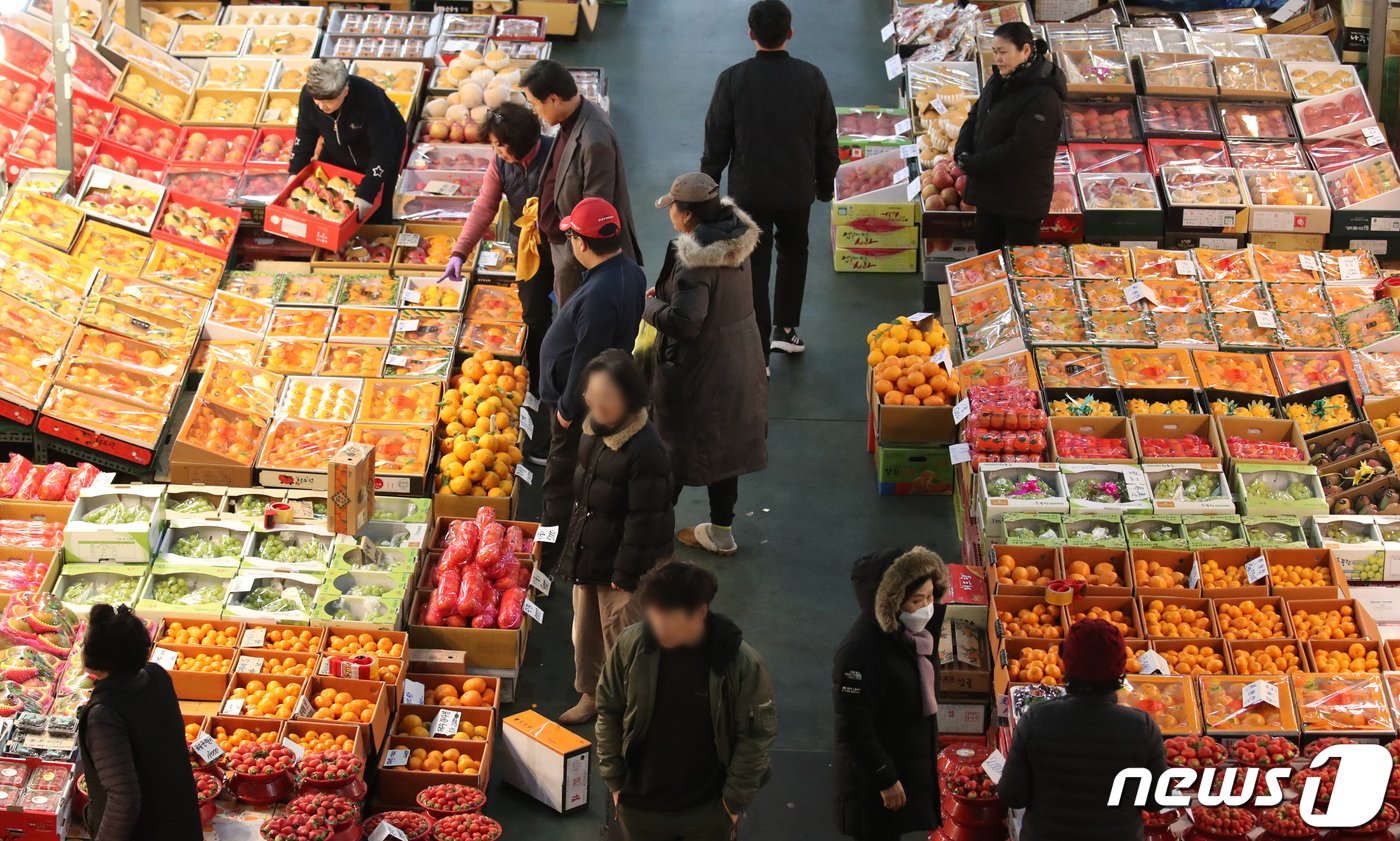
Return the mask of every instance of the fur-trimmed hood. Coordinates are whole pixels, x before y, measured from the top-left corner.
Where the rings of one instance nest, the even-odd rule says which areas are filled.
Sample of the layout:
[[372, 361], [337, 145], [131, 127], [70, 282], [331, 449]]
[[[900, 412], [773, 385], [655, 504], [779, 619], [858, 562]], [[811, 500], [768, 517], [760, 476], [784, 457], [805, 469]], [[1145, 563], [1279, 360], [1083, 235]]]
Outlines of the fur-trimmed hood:
[[689, 268], [704, 267], [716, 267], [733, 268], [740, 266], [756, 248], [760, 234], [759, 228], [749, 215], [739, 208], [732, 198], [726, 197], [721, 201], [728, 213], [712, 223], [699, 225], [692, 232], [681, 234], [676, 240], [676, 257], [682, 265]]
[[[614, 451], [620, 451], [622, 447], [647, 425], [649, 418], [647, 410], [643, 409], [625, 421], [622, 427], [611, 433], [602, 437], [603, 443], [610, 449]], [[584, 433], [591, 435], [596, 435], [598, 430], [590, 414], [584, 421]]]
[[935, 600], [941, 599], [948, 586], [948, 574], [946, 566], [938, 554], [922, 546], [917, 546], [909, 550], [885, 549], [855, 561], [851, 576], [855, 593], [863, 614], [874, 620], [883, 632], [896, 633], [902, 629], [899, 619], [900, 606], [904, 599], [904, 593], [913, 582], [932, 576]]

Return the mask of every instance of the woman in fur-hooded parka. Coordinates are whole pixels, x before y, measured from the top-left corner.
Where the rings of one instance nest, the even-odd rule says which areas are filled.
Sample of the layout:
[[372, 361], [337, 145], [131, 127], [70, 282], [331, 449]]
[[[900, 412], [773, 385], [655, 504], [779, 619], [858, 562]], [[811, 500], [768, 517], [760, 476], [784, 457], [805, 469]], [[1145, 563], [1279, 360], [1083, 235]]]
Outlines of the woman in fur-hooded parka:
[[656, 423], [670, 451], [676, 479], [680, 486], [701, 486], [764, 469], [767, 462], [767, 376], [753, 305], [749, 258], [761, 233], [751, 218], [727, 198], [719, 218], [680, 235], [669, 245], [653, 297], [647, 299], [643, 318], [659, 331], [652, 397]]
[[[946, 609], [941, 600], [948, 587], [948, 570], [938, 554], [921, 546], [907, 551], [889, 548], [857, 560], [852, 571], [852, 582], [861, 613], [838, 648], [833, 669], [833, 692], [836, 722], [836, 816], [839, 831], [860, 841], [885, 841], [911, 832], [927, 833], [941, 824], [935, 766], [938, 749], [937, 714], [929, 714], [924, 700], [919, 651], [900, 619], [901, 606], [926, 580], [933, 583], [934, 613], [926, 628], [934, 643], [929, 657], [936, 675], [937, 645]], [[899, 783], [907, 800], [901, 809], [887, 809], [880, 793]]]

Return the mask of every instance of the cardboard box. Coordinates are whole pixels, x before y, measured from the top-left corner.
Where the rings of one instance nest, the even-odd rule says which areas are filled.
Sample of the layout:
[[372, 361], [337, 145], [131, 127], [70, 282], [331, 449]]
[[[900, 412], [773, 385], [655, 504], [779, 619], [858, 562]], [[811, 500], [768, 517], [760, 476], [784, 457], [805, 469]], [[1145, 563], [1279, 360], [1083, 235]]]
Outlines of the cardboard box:
[[408, 672], [458, 676], [463, 676], [467, 674], [465, 654], [461, 651], [444, 649], [409, 648]]
[[[1255, 598], [1267, 597], [1269, 590], [1269, 583], [1267, 575], [1254, 583], [1245, 583], [1231, 586], [1227, 581], [1221, 580], [1214, 587], [1209, 579], [1215, 577], [1206, 570], [1212, 562], [1218, 570], [1243, 569], [1248, 562], [1264, 556], [1261, 549], [1250, 547], [1200, 549], [1196, 551], [1197, 562], [1201, 565], [1203, 595], [1210, 599]], [[1247, 576], [1240, 580], [1247, 582]]]
[[443, 751], [454, 748], [478, 763], [479, 773], [450, 773], [410, 770], [405, 766], [389, 766], [385, 764], [390, 755], [388, 750], [380, 753], [378, 766], [379, 786], [377, 805], [410, 808], [416, 808], [416, 794], [424, 788], [447, 783], [471, 785], [485, 790], [491, 772], [493, 743], [446, 739], [394, 736], [387, 743], [391, 749], [405, 748], [411, 751], [418, 748]]
[[1228, 467], [1240, 463], [1256, 462], [1266, 464], [1294, 463], [1234, 457], [1229, 451], [1229, 439], [1238, 437], [1247, 442], [1291, 442], [1299, 453], [1298, 463], [1307, 462], [1307, 446], [1297, 424], [1291, 420], [1253, 418], [1237, 416], [1215, 416], [1219, 439], [1224, 446]]
[[355, 534], [369, 521], [374, 509], [374, 446], [365, 444], [348, 444], [335, 453], [329, 461], [328, 470], [328, 526], [334, 533]]
[[879, 494], [883, 496], [894, 495], [951, 495], [953, 488], [954, 473], [947, 446], [921, 447], [904, 447], [877, 445], [875, 461]]
[[917, 271], [920, 263], [920, 255], [918, 247], [906, 248], [874, 248], [836, 247], [833, 253], [834, 271], [841, 272], [874, 273], [912, 273]]
[[1069, 457], [1056, 453], [1058, 462], [1072, 464], [1113, 464], [1136, 465], [1139, 459], [1136, 443], [1127, 418], [1119, 417], [1098, 417], [1094, 416], [1074, 417], [1057, 416], [1049, 418], [1049, 428], [1047, 437], [1051, 439], [1052, 451], [1055, 432], [1061, 431], [1112, 439], [1122, 439], [1127, 452], [1127, 458], [1116, 459], [1089, 457]]
[[1180, 439], [1192, 435], [1206, 439], [1210, 444], [1215, 457], [1199, 458], [1188, 456], [1152, 456], [1142, 455], [1142, 464], [1159, 464], [1187, 462], [1220, 468], [1224, 455], [1218, 433], [1209, 415], [1136, 415], [1130, 421], [1135, 447], [1142, 453], [1142, 439]]
[[[1154, 641], [1165, 640], [1171, 643], [1180, 642], [1182, 646], [1189, 644], [1203, 644], [1201, 640], [1218, 639], [1219, 633], [1209, 599], [1180, 596], [1153, 596], [1139, 595], [1138, 600], [1144, 620], [1143, 636]], [[1209, 624], [1207, 635], [1196, 637], [1165, 637], [1152, 634], [1148, 624], [1151, 620], [1152, 611], [1151, 607], [1154, 602], [1161, 602], [1164, 614], [1174, 608], [1194, 610], [1203, 613]]]
[[535, 712], [528, 710], [503, 720], [498, 758], [502, 779], [508, 784], [528, 794], [560, 814], [587, 807], [591, 756], [591, 743]]
[[983, 734], [987, 731], [989, 709], [986, 703], [952, 703], [940, 701], [938, 713], [938, 730], [940, 734], [977, 735]]
[[874, 226], [862, 226], [858, 223], [850, 225], [833, 225], [831, 229], [832, 245], [837, 248], [888, 248], [911, 249], [917, 248], [919, 244], [919, 228], [917, 224], [901, 225], [890, 223]]
[[579, 33], [579, 20], [583, 20], [591, 31], [596, 29], [599, 5], [599, 0], [575, 0], [571, 3], [567, 0], [520, 0], [515, 11], [520, 15], [541, 17], [545, 19], [545, 30], [548, 35], [573, 36]]
[[[1144, 598], [1172, 598], [1185, 597], [1196, 598], [1201, 596], [1200, 587], [1190, 588], [1186, 586], [1195, 560], [1194, 552], [1184, 549], [1132, 548], [1129, 552], [1129, 562], [1133, 569], [1133, 581], [1137, 594]], [[1150, 584], [1153, 568], [1160, 572], [1164, 569], [1182, 575], [1180, 586], [1155, 586]], [[1154, 563], [1161, 567], [1152, 568]]]
[[[165, 485], [122, 487], [87, 488], [82, 491], [74, 506], [64, 533], [64, 556], [70, 562], [147, 564], [158, 546], [158, 540], [164, 521]], [[83, 517], [95, 509], [119, 501], [128, 504], [140, 504], [151, 509], [144, 520], [125, 524], [109, 525], [83, 522]]]
[[468, 669], [484, 668], [493, 669], [517, 669], [521, 666], [529, 629], [534, 621], [526, 616], [520, 629], [514, 630], [495, 629], [459, 628], [421, 624], [421, 617], [432, 591], [419, 590], [414, 593], [407, 619], [410, 650], [421, 647], [432, 648], [448, 648], [464, 652]]
[[[1348, 597], [1350, 592], [1335, 555], [1331, 550], [1314, 548], [1296, 549], [1264, 549], [1264, 555], [1271, 568], [1270, 583], [1273, 594], [1288, 599], [1310, 599]], [[1281, 575], [1283, 567], [1321, 568], [1326, 569], [1331, 585], [1291, 585], [1287, 583], [1286, 574]]]

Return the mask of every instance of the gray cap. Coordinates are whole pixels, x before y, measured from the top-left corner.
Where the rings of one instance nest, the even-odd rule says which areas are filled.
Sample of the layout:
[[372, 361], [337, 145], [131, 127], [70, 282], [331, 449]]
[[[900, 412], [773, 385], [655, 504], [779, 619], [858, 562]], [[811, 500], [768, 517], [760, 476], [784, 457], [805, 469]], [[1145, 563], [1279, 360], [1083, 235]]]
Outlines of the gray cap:
[[657, 199], [654, 205], [658, 208], [665, 208], [677, 202], [695, 203], [719, 197], [720, 192], [718, 184], [709, 176], [700, 172], [682, 174], [674, 180], [668, 193]]

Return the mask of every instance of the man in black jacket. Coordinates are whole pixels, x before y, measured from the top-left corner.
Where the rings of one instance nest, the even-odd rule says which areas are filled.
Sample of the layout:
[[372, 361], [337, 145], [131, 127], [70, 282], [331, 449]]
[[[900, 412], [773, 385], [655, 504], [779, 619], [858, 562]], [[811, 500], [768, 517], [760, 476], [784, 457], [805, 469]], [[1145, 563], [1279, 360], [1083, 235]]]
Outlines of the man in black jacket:
[[365, 174], [357, 188], [354, 203], [361, 219], [365, 219], [376, 197], [382, 194], [380, 207], [368, 221], [379, 224], [392, 222], [392, 198], [403, 160], [407, 137], [406, 124], [397, 107], [381, 88], [364, 78], [350, 75], [344, 62], [338, 59], [319, 59], [310, 69], [300, 95], [297, 128], [289, 170], [294, 176], [314, 160]]
[[[809, 216], [813, 200], [831, 202], [839, 159], [833, 101], [824, 76], [816, 66], [791, 57], [785, 48], [792, 36], [790, 11], [781, 0], [759, 0], [749, 9], [749, 37], [757, 44], [757, 56], [725, 69], [718, 78], [707, 116], [701, 170], [718, 182], [725, 167], [729, 168], [729, 192], [764, 232], [751, 260], [755, 312], [765, 352], [803, 353], [805, 346], [794, 330], [799, 324], [807, 269]], [[771, 307], [769, 299], [769, 272], [774, 244], [778, 251], [775, 290]]]

